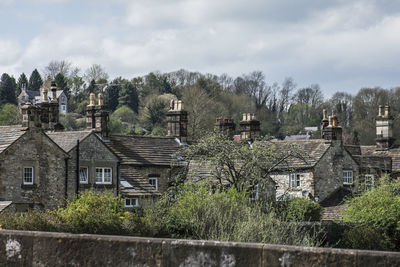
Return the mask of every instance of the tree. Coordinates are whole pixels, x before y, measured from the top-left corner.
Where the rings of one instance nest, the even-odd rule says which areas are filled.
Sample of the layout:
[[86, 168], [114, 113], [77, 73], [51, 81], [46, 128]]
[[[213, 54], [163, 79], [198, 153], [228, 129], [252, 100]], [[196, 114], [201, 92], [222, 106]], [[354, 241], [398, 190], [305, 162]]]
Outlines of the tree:
[[68, 88], [68, 83], [66, 78], [62, 73], [58, 73], [55, 77], [54, 79], [57, 85], [58, 89], [63, 91], [67, 97], [68, 101], [69, 100], [71, 95], [71, 91], [69, 87]]
[[3, 105], [8, 103], [11, 104], [17, 104], [17, 99], [15, 95], [17, 85], [16, 84], [15, 79], [11, 77], [6, 73], [5, 73], [1, 75], [0, 90], [0, 105]]
[[75, 71], [72, 67], [72, 66], [71, 62], [64, 60], [56, 61], [58, 60], [53, 60], [45, 67], [44, 72], [44, 77], [47, 79], [51, 79], [51, 80], [55, 79], [55, 78], [57, 74], [61, 74], [65, 77], [69, 77], [71, 73]]
[[16, 96], [20, 96], [19, 95], [21, 92], [23, 87], [27, 88], [28, 84], [28, 80], [25, 74], [26, 73], [22, 73], [18, 79], [16, 91]]
[[112, 112], [117, 108], [119, 103], [118, 101], [119, 97], [119, 93], [122, 89], [122, 85], [124, 81], [121, 77], [120, 78], [114, 79], [105, 89], [105, 103], [110, 111]]
[[16, 125], [21, 124], [22, 118], [21, 114], [18, 107], [16, 105], [10, 104], [6, 104], [2, 106], [0, 113], [0, 125]]
[[188, 162], [192, 160], [205, 164], [212, 170], [211, 174], [213, 178], [221, 186], [228, 184], [234, 187], [239, 191], [248, 191], [253, 189], [257, 185], [260, 192], [274, 190], [276, 189], [270, 186], [274, 186], [271, 182], [270, 174], [289, 160], [295, 158], [303, 158], [298, 148], [288, 145], [277, 147], [274, 143], [265, 140], [261, 141], [256, 141], [250, 145], [246, 142], [236, 142], [228, 138], [223, 133], [213, 133], [202, 138], [197, 143], [185, 148], [181, 153], [183, 158]]
[[100, 80], [104, 80], [105, 82], [108, 80], [109, 76], [105, 70], [101, 65], [97, 64], [94, 64], [91, 66], [85, 71], [84, 78], [85, 79], [87, 83], [89, 83], [94, 80], [97, 84]]
[[40, 90], [41, 85], [42, 87], [43, 81], [38, 71], [35, 69], [32, 73], [29, 79], [28, 90], [35, 91], [40, 91]]
[[348, 201], [348, 206], [342, 213], [344, 222], [354, 222], [359, 223], [373, 227], [379, 231], [393, 244], [398, 251], [400, 247], [400, 181], [396, 180], [390, 181], [387, 176], [380, 179], [381, 184], [371, 190], [366, 191], [365, 193]]
[[138, 113], [139, 104], [139, 100], [137, 90], [135, 86], [130, 82], [126, 82], [122, 85], [122, 89], [119, 92], [119, 96], [118, 100], [119, 104], [118, 107], [123, 106], [125, 105], [132, 109], [134, 112]]

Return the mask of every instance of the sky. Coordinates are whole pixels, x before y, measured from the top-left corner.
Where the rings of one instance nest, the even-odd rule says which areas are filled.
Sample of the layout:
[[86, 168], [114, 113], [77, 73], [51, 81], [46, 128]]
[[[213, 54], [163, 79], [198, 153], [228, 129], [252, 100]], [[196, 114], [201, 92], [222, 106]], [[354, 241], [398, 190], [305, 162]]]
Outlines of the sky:
[[281, 82], [287, 77], [292, 77], [299, 88], [318, 83], [326, 97], [338, 91], [356, 94], [360, 88], [380, 86], [386, 88], [400, 86], [400, 1], [396, 0], [275, 0], [125, 0], [0, 0], [0, 73], [7, 73], [17, 77], [24, 71], [28, 76], [36, 67], [41, 73], [51, 60], [66, 60], [83, 70], [94, 64], [100, 64], [107, 71], [111, 78], [121, 76], [128, 79], [154, 71], [167, 72], [183, 69], [219, 75], [226, 73], [234, 78], [255, 70], [263, 71], [268, 83]]

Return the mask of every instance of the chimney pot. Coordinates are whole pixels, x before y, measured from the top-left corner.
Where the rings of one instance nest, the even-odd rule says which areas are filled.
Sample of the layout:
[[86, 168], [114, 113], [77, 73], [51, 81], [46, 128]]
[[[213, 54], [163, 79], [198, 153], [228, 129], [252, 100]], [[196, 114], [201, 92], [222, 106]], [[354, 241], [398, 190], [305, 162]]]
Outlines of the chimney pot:
[[170, 104], [170, 110], [174, 110], [174, 101], [175, 103], [174, 99], [171, 99]]
[[381, 117], [383, 116], [383, 106], [381, 105], [379, 105], [378, 112], [378, 116]]
[[98, 96], [98, 104], [99, 106], [103, 106], [104, 104], [104, 98], [102, 93], [99, 93]]
[[323, 109], [323, 120], [328, 120], [327, 116], [327, 112], [326, 109]]
[[89, 106], [95, 106], [95, 94], [93, 93], [91, 93], [89, 99], [90, 101]]
[[390, 115], [390, 106], [386, 105], [385, 108], [385, 113], [384, 115], [387, 119]]

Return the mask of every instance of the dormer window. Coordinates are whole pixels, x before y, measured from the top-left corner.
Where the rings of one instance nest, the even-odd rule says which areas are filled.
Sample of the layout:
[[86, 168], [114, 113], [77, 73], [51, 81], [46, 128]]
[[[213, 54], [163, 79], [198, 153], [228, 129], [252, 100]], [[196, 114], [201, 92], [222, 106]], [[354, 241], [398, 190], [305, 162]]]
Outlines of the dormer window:
[[149, 182], [157, 191], [158, 189], [158, 177], [151, 176], [150, 178], [149, 176]]

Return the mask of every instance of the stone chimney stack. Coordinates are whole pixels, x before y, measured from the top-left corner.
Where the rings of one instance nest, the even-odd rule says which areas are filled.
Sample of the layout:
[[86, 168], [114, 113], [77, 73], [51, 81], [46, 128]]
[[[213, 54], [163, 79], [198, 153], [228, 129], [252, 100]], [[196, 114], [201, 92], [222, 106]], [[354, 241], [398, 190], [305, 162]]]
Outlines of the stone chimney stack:
[[235, 132], [236, 126], [232, 118], [217, 118], [215, 124], [215, 131], [219, 131], [223, 133], [229, 137], [232, 140]]
[[326, 138], [324, 136], [324, 131], [327, 126], [328, 128], [329, 122], [326, 109], [323, 109], [323, 119], [322, 119], [320, 128], [321, 132], [321, 137], [322, 139]]
[[37, 107], [33, 105], [29, 102], [27, 102], [21, 109], [23, 118], [22, 121], [22, 127], [26, 127], [30, 129], [36, 129], [41, 128], [40, 113], [40, 108]]
[[385, 107], [381, 106], [379, 106], [378, 115], [376, 118], [376, 145], [378, 150], [386, 150], [390, 148], [393, 144], [394, 143], [393, 132], [393, 118], [390, 112], [390, 106], [386, 105]]
[[44, 130], [48, 130], [49, 128], [50, 104], [48, 100], [48, 92], [47, 88], [44, 87], [43, 90], [43, 99], [41, 107], [41, 111], [40, 118], [42, 126], [42, 127]]
[[102, 133], [101, 134], [102, 138], [104, 139], [108, 139], [109, 137], [109, 113], [106, 109], [106, 107], [104, 104], [104, 99], [103, 94], [99, 93], [98, 96], [98, 104], [95, 108], [95, 126], [96, 132]]
[[253, 141], [258, 138], [260, 137], [260, 121], [256, 120], [255, 114], [248, 113], [244, 113], [243, 116], [242, 120], [240, 123], [240, 132], [241, 130], [240, 139], [243, 141]]
[[166, 115], [167, 117], [167, 131], [168, 129], [167, 136], [170, 137], [174, 137], [178, 138], [181, 142], [187, 142], [187, 126], [188, 120], [187, 115], [187, 111], [184, 110], [183, 103], [180, 99], [176, 101], [172, 99], [170, 103], [170, 108]]
[[[322, 138], [326, 140], [333, 141], [342, 141], [342, 129], [339, 125], [338, 119], [335, 111], [332, 111], [332, 116], [329, 116], [327, 122], [328, 120], [328, 125], [322, 128]], [[326, 116], [326, 112], [325, 110], [324, 117], [324, 118], [321, 124], [322, 125], [326, 125], [326, 119], [325, 121]]]
[[51, 90], [52, 96], [51, 100], [49, 104], [49, 129], [52, 130], [56, 131], [60, 131], [64, 130], [64, 128], [59, 122], [59, 104], [57, 98], [57, 85], [53, 80], [51, 83]]
[[86, 110], [86, 128], [90, 130], [91, 129], [95, 129], [96, 127], [96, 119], [95, 115], [96, 113], [95, 98], [95, 94], [93, 93], [91, 93], [89, 97], [89, 105], [87, 105]]

